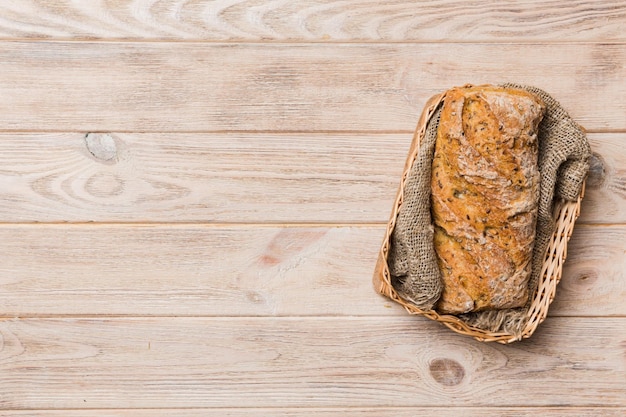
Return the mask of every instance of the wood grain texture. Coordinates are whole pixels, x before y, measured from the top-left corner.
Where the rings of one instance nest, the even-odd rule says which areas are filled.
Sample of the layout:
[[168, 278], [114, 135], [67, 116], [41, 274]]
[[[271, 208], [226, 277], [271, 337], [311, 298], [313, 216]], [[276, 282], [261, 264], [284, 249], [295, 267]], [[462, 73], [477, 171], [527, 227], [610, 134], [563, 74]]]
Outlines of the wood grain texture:
[[400, 317], [382, 322], [379, 318], [296, 318], [136, 319], [77, 319], [11, 320], [0, 323], [3, 346], [0, 356], [2, 408], [106, 408], [114, 404], [118, 408], [211, 407], [280, 407], [473, 406], [514, 406], [523, 402], [525, 406], [621, 406], [626, 395], [625, 319], [552, 318], [547, 321], [532, 340], [511, 346], [481, 343], [453, 333], [436, 323], [411, 317]]
[[[0, 133], [0, 155], [4, 156], [0, 169], [3, 197], [0, 201], [0, 222], [318, 222], [341, 223], [387, 222], [412, 135], [408, 132], [396, 134], [294, 134], [123, 134], [92, 134], [87, 137], [79, 133], [41, 134], [31, 133]], [[625, 133], [613, 134], [589, 134], [594, 153], [580, 223], [626, 223], [626, 162]]]
[[[372, 316], [383, 317], [407, 315], [403, 309], [375, 293], [370, 283], [385, 227], [267, 227], [251, 226], [206, 227], [199, 225], [157, 226], [126, 225], [74, 226], [60, 224], [45, 226], [4, 226], [0, 228], [0, 303], [4, 317], [65, 315], [226, 316]], [[626, 226], [578, 226], [572, 238], [563, 278], [550, 314], [556, 316], [625, 316]]]
[[53, 2], [41, 0], [14, 0], [0, 4], [0, 38], [93, 39], [204, 40], [266, 41], [270, 40], [309, 41], [412, 41], [517, 41], [521, 38], [546, 41], [577, 40], [591, 41], [625, 40], [626, 5], [624, 1], [604, 1], [600, 2], [553, 0], [546, 1], [534, 0], [514, 3], [502, 0], [488, 3], [474, 2], [470, 4], [459, 0], [434, 0], [415, 2], [405, 0], [383, 1], [357, 1], [307, 0], [294, 2], [249, 0], [188, 1], [140, 0], [115, 0], [80, 2], [66, 0]]
[[425, 102], [431, 96], [457, 84], [514, 81], [546, 89], [569, 111], [576, 121], [590, 130], [626, 130], [626, 83], [626, 49], [623, 44], [548, 44], [536, 43], [514, 44], [297, 44], [252, 44], [69, 42], [3, 42], [0, 51], [0, 89], [3, 99], [0, 105], [0, 130], [39, 131], [128, 131], [143, 132], [268, 130], [273, 131], [412, 131]]
[[[0, 417], [297, 416], [325, 417], [502, 416], [624, 416], [626, 412], [626, 127], [626, 1], [543, 0], [472, 2], [457, 0], [96, 0], [1, 0], [0, 6]], [[529, 340], [507, 346], [475, 342], [422, 317], [413, 317], [372, 289], [371, 278], [412, 133], [425, 101], [432, 95], [456, 85], [505, 81], [531, 84], [549, 91], [588, 132], [594, 154], [580, 221], [572, 237], [561, 283], [548, 319]]]
[[626, 412], [626, 408], [616, 407], [555, 407], [551, 406], [530, 408], [516, 407], [379, 407], [359, 408], [355, 407], [337, 408], [302, 408], [210, 408], [192, 409], [188, 408], [176, 409], [136, 409], [114, 410], [107, 409], [87, 410], [20, 410], [0, 411], [0, 417], [16, 417], [20, 416], [37, 417], [168, 417], [174, 416], [197, 417], [250, 417], [254, 416], [275, 417], [334, 417], [338, 416], [347, 417], [410, 417], [435, 415], [439, 417], [456, 417], [460, 416], [475, 417], [493, 416], [506, 417], [564, 417], [568, 416], [585, 417], [599, 416], [606, 417], [623, 417]]
[[581, 210], [580, 222], [601, 223], [626, 223], [626, 153], [623, 148], [626, 141], [626, 135], [622, 134], [607, 135], [591, 134], [588, 135], [592, 153], [590, 161], [590, 168], [586, 183], [586, 191]]
[[623, 265], [626, 261], [626, 225], [593, 227], [589, 226], [579, 226], [575, 229], [568, 248], [567, 260], [564, 265], [563, 277], [557, 291], [557, 295], [551, 308], [553, 315], [561, 311], [575, 311], [581, 315], [626, 315], [626, 308], [615, 309], [606, 305], [614, 302], [623, 304], [626, 299], [626, 269]]
[[0, 303], [3, 316], [22, 316], [36, 314], [210, 315], [215, 316], [386, 314], [392, 305], [373, 292], [371, 278], [379, 246], [383, 238], [384, 228], [314, 228], [165, 226], [111, 226], [89, 227], [57, 225], [42, 227], [0, 227], [1, 279]]
[[9, 222], [91, 221], [112, 222], [336, 222], [344, 223], [387, 221], [412, 135], [334, 134], [117, 134], [91, 135], [88, 142], [83, 134], [0, 134], [0, 155], [4, 156], [0, 170], [0, 180], [5, 198], [0, 200], [0, 221]]

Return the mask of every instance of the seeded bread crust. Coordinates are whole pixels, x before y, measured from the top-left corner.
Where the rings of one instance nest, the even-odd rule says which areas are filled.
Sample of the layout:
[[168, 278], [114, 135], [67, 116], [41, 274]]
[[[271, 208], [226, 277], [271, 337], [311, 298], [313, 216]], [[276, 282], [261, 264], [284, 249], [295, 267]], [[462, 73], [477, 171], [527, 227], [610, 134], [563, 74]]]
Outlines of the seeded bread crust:
[[522, 90], [489, 86], [453, 88], [446, 95], [437, 134], [432, 170], [432, 213], [435, 230], [434, 243], [444, 288], [435, 309], [441, 313], [459, 314], [477, 311], [522, 307], [528, 299], [528, 281], [530, 277], [539, 192], [539, 183], [537, 129], [546, 107], [537, 96]]

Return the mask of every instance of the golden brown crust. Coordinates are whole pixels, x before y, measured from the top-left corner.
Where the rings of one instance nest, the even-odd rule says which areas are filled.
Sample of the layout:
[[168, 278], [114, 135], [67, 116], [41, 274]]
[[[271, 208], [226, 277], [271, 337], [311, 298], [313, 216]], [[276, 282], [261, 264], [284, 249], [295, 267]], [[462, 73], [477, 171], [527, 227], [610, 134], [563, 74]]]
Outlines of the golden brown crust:
[[439, 124], [432, 172], [432, 211], [435, 228], [434, 241], [444, 285], [444, 291], [437, 305], [438, 312], [457, 314], [490, 309], [514, 308], [524, 305], [528, 297], [527, 283], [530, 276], [539, 186], [537, 128], [546, 107], [537, 96], [522, 90], [489, 86], [453, 88], [446, 95]]

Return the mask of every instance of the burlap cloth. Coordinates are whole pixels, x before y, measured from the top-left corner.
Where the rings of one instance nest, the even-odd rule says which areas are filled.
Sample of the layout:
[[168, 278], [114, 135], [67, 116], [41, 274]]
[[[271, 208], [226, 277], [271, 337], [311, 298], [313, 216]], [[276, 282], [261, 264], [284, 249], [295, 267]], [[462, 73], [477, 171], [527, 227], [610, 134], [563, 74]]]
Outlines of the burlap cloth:
[[[590, 148], [584, 131], [571, 118], [557, 101], [544, 91], [534, 87], [508, 83], [501, 86], [524, 89], [541, 97], [546, 105], [546, 111], [538, 131], [539, 152], [538, 165], [541, 176], [535, 244], [533, 251], [533, 266], [529, 287], [531, 296], [525, 307], [521, 308], [473, 313], [458, 316], [461, 320], [474, 327], [493, 332], [503, 331], [515, 335], [520, 334], [526, 322], [526, 315], [539, 281], [544, 255], [555, 227], [553, 215], [553, 204], [556, 199], [575, 201], [579, 195], [589, 167]], [[417, 155], [405, 184], [403, 202], [399, 209], [395, 227], [391, 236], [388, 262], [393, 286], [401, 296], [423, 310], [431, 310], [439, 298], [442, 290], [442, 284], [433, 243], [434, 230], [432, 225], [430, 196], [431, 166], [434, 153], [436, 135], [441, 109], [441, 104], [429, 121]]]

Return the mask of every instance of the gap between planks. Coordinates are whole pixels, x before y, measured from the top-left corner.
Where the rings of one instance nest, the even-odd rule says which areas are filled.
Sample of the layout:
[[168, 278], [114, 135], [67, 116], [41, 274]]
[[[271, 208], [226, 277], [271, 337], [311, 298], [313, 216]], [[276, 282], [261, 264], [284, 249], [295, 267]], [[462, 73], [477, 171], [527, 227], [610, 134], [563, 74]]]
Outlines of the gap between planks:
[[[37, 221], [25, 222], [12, 222], [6, 221], [0, 223], [0, 227], [41, 227], [68, 226], [76, 227], [85, 226], [107, 227], [108, 226], [117, 227], [121, 226], [134, 227], [165, 227], [174, 228], [178, 227], [227, 228], [327, 228], [379, 228], [386, 227], [388, 222], [309, 222], [221, 222], [183, 221], [179, 222], [165, 221], [161, 222], [157, 221], [132, 221], [128, 222], [120, 221], [57, 221], [41, 222]], [[575, 226], [604, 227], [609, 228], [622, 226], [626, 225], [626, 223], [614, 222], [616, 223], [595, 223], [591, 222], [577, 221]]]
[[339, 415], [325, 413], [340, 413], [345, 410], [352, 412], [359, 412], [358, 416], [379, 416], [380, 411], [385, 416], [394, 416], [393, 412], [401, 412], [438, 411], [440, 416], [451, 416], [466, 415], [457, 413], [464, 411], [476, 412], [484, 410], [485, 414], [475, 414], [480, 416], [489, 415], [501, 415], [505, 413], [517, 416], [525, 415], [524, 411], [535, 413], [540, 410], [546, 413], [541, 415], [562, 415], [555, 413], [570, 411], [596, 412], [601, 411], [622, 411], [626, 414], [626, 407], [608, 405], [600, 407], [570, 406], [553, 406], [531, 405], [522, 407], [508, 406], [495, 407], [481, 406], [457, 406], [453, 405], [447, 406], [432, 406], [428, 405], [420, 406], [379, 406], [365, 407], [350, 405], [339, 407], [275, 407], [220, 407], [210, 408], [189, 406], [191, 407], [129, 408], [70, 408], [48, 409], [31, 408], [11, 409], [0, 409], [0, 417], [8, 414], [4, 413], [19, 413], [36, 412], [40, 415], [60, 415], [64, 412], [88, 412], [100, 416], [94, 412], [121, 413], [147, 412], [156, 413], [172, 411], [187, 411], [209, 413], [197, 415], [218, 415], [223, 416], [223, 412], [239, 413], [243, 416], [251, 415], [260, 410], [268, 412], [289, 413], [284, 415], [292, 417], [296, 415], [310, 415], [307, 413], [316, 413], [313, 415]]
[[[235, 315], [213, 314], [196, 315], [184, 314], [157, 314], [153, 315], [144, 313], [122, 314], [60, 314], [27, 314], [0, 316], [0, 322], [19, 320], [29, 321], [46, 320], [91, 320], [95, 321], [162, 320], [174, 320], [178, 319], [185, 320], [225, 320], [229, 321], [272, 320], [296, 321], [309, 320], [318, 321], [329, 320], [333, 321], [339, 319], [343, 321], [369, 319], [379, 319], [383, 321], [394, 322], [403, 317], [413, 318], [417, 321], [430, 319], [416, 315], [378, 315], [356, 314], [344, 315], [336, 313], [330, 314], [315, 313], [298, 315], [294, 314], [248, 315]], [[573, 319], [626, 319], [626, 314], [599, 315], [559, 314], [550, 313], [546, 318]], [[386, 298], [382, 298], [382, 303], [393, 303]]]
[[387, 226], [387, 222], [309, 222], [221, 222], [183, 221], [179, 222], [139, 221], [126, 222], [120, 221], [54, 221], [48, 222], [0, 222], [0, 227], [6, 227], [23, 226], [27, 227], [50, 226], [100, 226], [105, 227], [109, 226], [148, 227], [156, 226], [161, 227], [181, 227], [185, 228], [190, 227], [215, 228], [340, 228], [344, 227], [355, 228], [379, 228]]
[[273, 39], [257, 39], [253, 40], [237, 39], [230, 40], [226, 39], [181, 39], [161, 38], [149, 39], [136, 37], [120, 38], [101, 38], [91, 37], [78, 38], [74, 37], [70, 38], [58, 37], [53, 38], [35, 37], [0, 37], [0, 42], [29, 43], [103, 43], [122, 44], [126, 43], [167, 44], [238, 44], [302, 45], [310, 44], [319, 45], [397, 45], [410, 44], [417, 45], [421, 44], [436, 45], [442, 44], [505, 45], [531, 45], [535, 44], [550, 45], [589, 45], [598, 44], [615, 45], [626, 44], [625, 40], [591, 40], [593, 41], [541, 39], [514, 41], [510, 39], [500, 40], [429, 40], [425, 39], [417, 40], [365, 40], [361, 39], [349, 40], [295, 40]]

